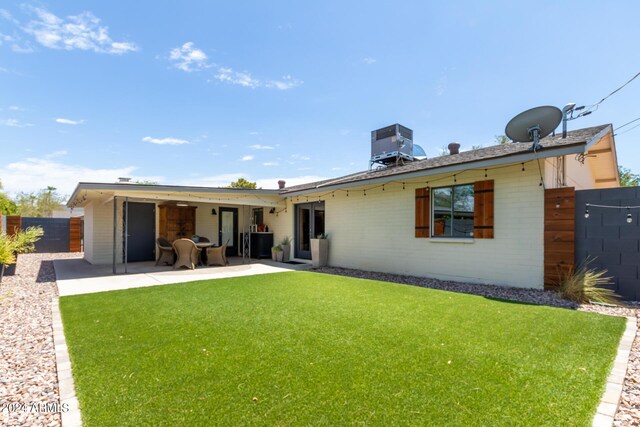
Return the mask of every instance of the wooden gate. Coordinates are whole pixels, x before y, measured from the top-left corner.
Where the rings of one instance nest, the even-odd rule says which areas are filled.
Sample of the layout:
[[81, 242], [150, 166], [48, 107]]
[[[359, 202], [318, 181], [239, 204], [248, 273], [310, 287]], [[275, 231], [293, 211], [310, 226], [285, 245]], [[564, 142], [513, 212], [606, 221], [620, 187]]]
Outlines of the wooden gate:
[[575, 190], [572, 186], [567, 188], [549, 189], [545, 190], [544, 211], [544, 290], [556, 290], [563, 276], [569, 272], [574, 266], [575, 242]]

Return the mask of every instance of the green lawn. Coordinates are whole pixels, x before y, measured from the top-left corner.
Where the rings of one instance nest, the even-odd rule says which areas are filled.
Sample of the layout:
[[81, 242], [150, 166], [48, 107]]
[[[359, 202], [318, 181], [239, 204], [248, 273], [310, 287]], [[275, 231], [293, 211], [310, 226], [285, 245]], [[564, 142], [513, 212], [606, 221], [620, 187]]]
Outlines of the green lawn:
[[78, 397], [85, 426], [130, 425], [354, 425], [590, 425], [625, 324], [624, 319], [574, 311], [501, 301], [403, 285], [305, 272], [291, 272], [152, 287], [60, 298], [60, 303]]

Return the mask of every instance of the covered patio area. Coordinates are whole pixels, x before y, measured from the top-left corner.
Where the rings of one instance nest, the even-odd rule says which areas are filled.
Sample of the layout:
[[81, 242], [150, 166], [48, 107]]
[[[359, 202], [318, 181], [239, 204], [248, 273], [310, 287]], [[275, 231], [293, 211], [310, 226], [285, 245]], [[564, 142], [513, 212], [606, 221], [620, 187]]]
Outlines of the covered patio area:
[[121, 272], [128, 273], [135, 263], [156, 260], [159, 255], [157, 238], [162, 238], [170, 242], [180, 239], [193, 239], [205, 253], [206, 245], [219, 246], [226, 244], [226, 257], [242, 257], [242, 263], [250, 263], [252, 259], [270, 258], [272, 245], [292, 230], [293, 210], [277, 190], [221, 188], [155, 185], [120, 182], [116, 183], [79, 183], [68, 203], [69, 208], [83, 207], [85, 211], [84, 258], [88, 263], [96, 265], [110, 265], [112, 276]]
[[[175, 270], [170, 266], [155, 266], [155, 262], [151, 261], [130, 263], [127, 274], [118, 274], [114, 276], [111, 265], [92, 265], [79, 256], [75, 258], [61, 259], [54, 260], [54, 265], [59, 296], [83, 294], [152, 286], [182, 283], [195, 281], [281, 272], [307, 269], [311, 268], [311, 264], [288, 264], [264, 260], [244, 265], [241, 257], [229, 257], [230, 264], [225, 267], [200, 267], [193, 270]], [[124, 273], [124, 265], [119, 265], [116, 273]]]

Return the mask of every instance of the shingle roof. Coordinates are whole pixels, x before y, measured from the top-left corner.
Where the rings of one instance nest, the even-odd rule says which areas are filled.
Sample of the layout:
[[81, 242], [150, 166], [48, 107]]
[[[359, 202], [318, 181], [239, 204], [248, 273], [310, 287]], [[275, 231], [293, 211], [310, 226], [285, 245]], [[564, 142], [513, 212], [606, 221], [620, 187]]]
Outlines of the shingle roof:
[[[344, 184], [390, 176], [395, 176], [418, 171], [436, 169], [448, 166], [457, 165], [510, 156], [530, 152], [532, 145], [529, 141], [525, 143], [509, 143], [491, 146], [474, 150], [465, 151], [455, 155], [445, 155], [414, 162], [401, 166], [378, 170], [364, 171], [336, 178], [288, 187], [283, 190], [280, 194], [314, 189], [319, 186]], [[542, 153], [545, 148], [550, 148], [584, 144], [590, 141], [602, 131], [612, 125], [607, 124], [592, 127], [569, 131], [566, 138], [562, 138], [561, 134], [546, 137], [540, 140], [541, 148], [538, 152]]]

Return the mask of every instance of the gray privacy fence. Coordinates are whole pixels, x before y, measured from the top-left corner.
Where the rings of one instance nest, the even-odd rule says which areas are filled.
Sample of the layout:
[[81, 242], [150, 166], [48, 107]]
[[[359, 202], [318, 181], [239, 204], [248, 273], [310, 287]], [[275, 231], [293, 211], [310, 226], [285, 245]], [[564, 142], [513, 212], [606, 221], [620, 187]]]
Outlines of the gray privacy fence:
[[25, 229], [32, 226], [39, 226], [43, 228], [44, 234], [40, 240], [35, 243], [35, 251], [41, 253], [66, 252], [82, 252], [83, 228], [83, 222], [81, 218], [47, 218], [31, 217], [9, 216], [2, 216], [2, 231], [12, 235], [16, 230]]
[[43, 228], [44, 234], [41, 239], [35, 243], [35, 251], [39, 253], [69, 252], [69, 240], [70, 228], [69, 219], [63, 218], [36, 218], [22, 217], [22, 230], [32, 226], [39, 226]]
[[[640, 209], [626, 209], [625, 206], [640, 206], [640, 187], [623, 187], [622, 188], [587, 190], [576, 191], [575, 202], [575, 260], [577, 264], [588, 258], [594, 259], [590, 265], [595, 268], [606, 269], [613, 279], [615, 291], [626, 300], [640, 300]], [[585, 217], [588, 209], [588, 218]], [[630, 216], [631, 222], [627, 222]]]

